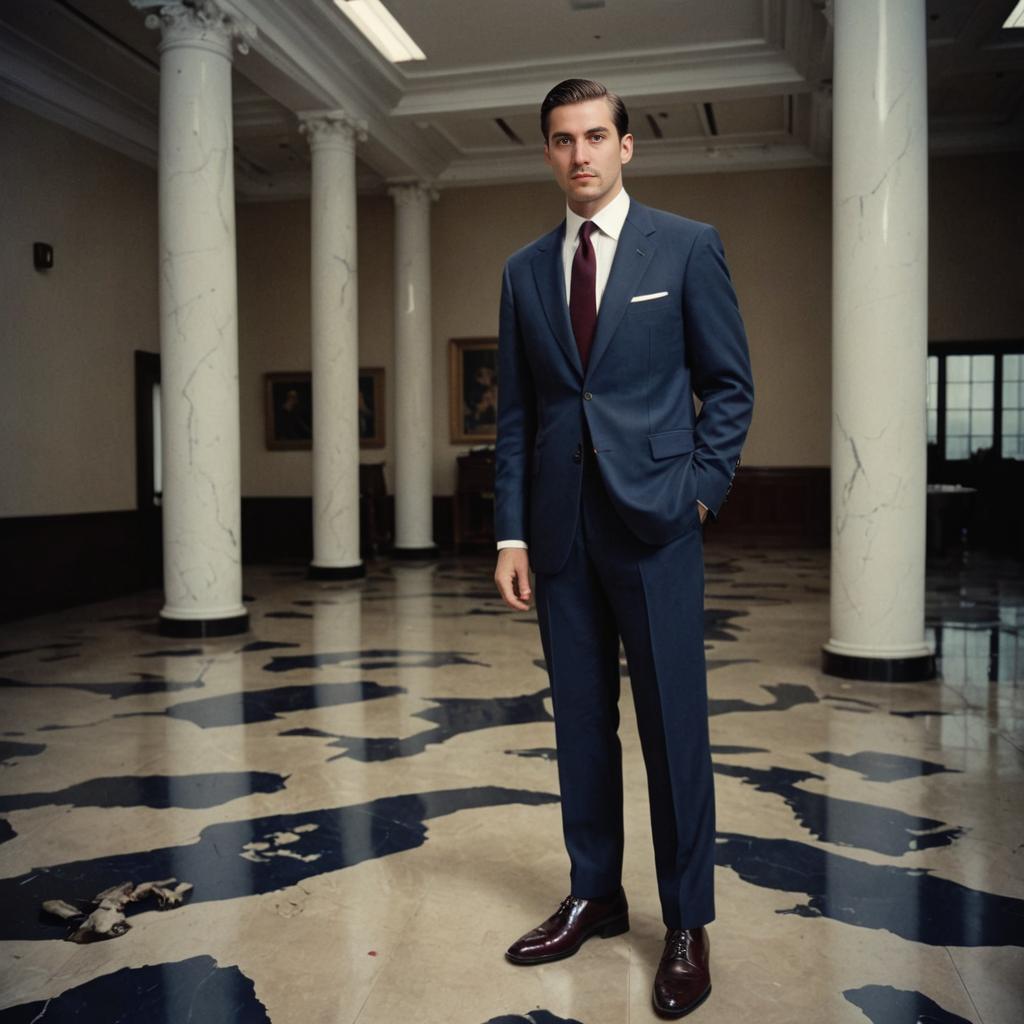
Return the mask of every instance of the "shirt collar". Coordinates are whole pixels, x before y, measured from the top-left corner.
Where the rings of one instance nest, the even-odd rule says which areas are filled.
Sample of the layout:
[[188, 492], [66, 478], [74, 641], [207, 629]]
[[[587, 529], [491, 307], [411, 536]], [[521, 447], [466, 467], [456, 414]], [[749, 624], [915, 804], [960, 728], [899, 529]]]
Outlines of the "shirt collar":
[[[620, 235], [629, 211], [630, 198], [623, 187], [613, 200], [599, 211], [592, 219], [596, 227], [604, 234], [617, 241]], [[575, 243], [579, 230], [585, 219], [566, 207], [566, 241], [571, 244]]]

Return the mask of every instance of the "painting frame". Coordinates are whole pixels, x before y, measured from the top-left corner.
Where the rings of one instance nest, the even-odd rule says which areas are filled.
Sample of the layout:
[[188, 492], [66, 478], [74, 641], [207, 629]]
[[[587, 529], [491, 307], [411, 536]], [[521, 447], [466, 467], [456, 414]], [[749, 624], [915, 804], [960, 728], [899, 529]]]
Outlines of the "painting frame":
[[386, 375], [384, 367], [367, 367], [358, 369], [359, 404], [359, 445], [361, 449], [382, 448], [386, 446]]
[[312, 446], [312, 380], [310, 371], [284, 371], [264, 373], [265, 440], [267, 450], [310, 450]]
[[[265, 442], [267, 450], [312, 450], [312, 376], [310, 371], [285, 371], [264, 373], [264, 400]], [[358, 369], [359, 413], [359, 448], [381, 448], [386, 446], [386, 373], [383, 367], [362, 367]]]
[[498, 367], [498, 338], [452, 338], [449, 347], [449, 399], [451, 443], [456, 444], [495, 443], [497, 427]]

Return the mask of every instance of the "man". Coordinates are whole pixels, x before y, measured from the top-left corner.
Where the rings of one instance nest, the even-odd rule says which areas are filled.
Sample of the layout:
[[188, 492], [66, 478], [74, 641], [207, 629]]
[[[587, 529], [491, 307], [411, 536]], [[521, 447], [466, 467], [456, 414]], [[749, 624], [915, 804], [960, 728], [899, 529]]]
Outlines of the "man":
[[552, 916], [512, 945], [505, 956], [515, 964], [534, 964], [572, 956], [593, 935], [608, 937], [628, 931], [628, 907], [621, 885], [623, 845], [621, 750], [617, 736], [620, 636], [625, 649], [647, 774], [659, 893], [667, 935], [652, 994], [657, 1011], [678, 1018], [696, 1008], [711, 991], [706, 924], [713, 919], [714, 797], [708, 737], [703, 632], [702, 521], [717, 514], [731, 483], [751, 416], [753, 392], [745, 334], [718, 235], [713, 228], [637, 204], [623, 191], [622, 168], [632, 158], [633, 142], [623, 101], [596, 82], [569, 79], [551, 90], [540, 109], [545, 158], [567, 199], [566, 219], [558, 228], [512, 256], [505, 266], [500, 317], [496, 522], [499, 549], [495, 581], [507, 605], [521, 612], [529, 607], [531, 563], [536, 577], [536, 605], [554, 705], [564, 837], [571, 864], [571, 891]]

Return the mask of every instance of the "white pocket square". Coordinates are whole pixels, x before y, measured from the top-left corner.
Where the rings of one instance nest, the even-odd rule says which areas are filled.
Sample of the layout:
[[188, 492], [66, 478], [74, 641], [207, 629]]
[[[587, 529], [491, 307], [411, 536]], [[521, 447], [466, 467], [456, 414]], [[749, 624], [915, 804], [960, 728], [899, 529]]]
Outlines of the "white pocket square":
[[659, 292], [635, 296], [630, 300], [633, 303], [648, 301], [664, 297], [670, 294], [666, 291]]

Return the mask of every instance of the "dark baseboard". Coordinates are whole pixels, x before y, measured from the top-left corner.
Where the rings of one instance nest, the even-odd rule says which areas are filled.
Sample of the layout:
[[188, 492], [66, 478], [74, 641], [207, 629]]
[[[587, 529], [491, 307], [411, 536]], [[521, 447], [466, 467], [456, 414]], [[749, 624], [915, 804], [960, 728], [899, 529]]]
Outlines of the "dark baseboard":
[[0, 621], [7, 621], [136, 592], [152, 585], [145, 549], [145, 523], [137, 510], [8, 518], [0, 519], [0, 563], [4, 568], [0, 592]]
[[[0, 621], [7, 621], [161, 586], [159, 512], [121, 511], [0, 519], [0, 562], [5, 570], [0, 588]], [[705, 530], [708, 543], [723, 540], [779, 546], [827, 546], [829, 541], [829, 469], [816, 467], [777, 468], [741, 467], [720, 519]], [[309, 563], [312, 557], [312, 499], [308, 497], [244, 497], [241, 503], [243, 564], [299, 560]], [[377, 537], [369, 537], [368, 516], [363, 512], [362, 558], [389, 557], [394, 530], [394, 497], [382, 496], [375, 507], [372, 527]], [[444, 495], [433, 497], [434, 537], [441, 554], [453, 551], [454, 498]], [[481, 553], [494, 553], [491, 543], [481, 546]]]
[[243, 497], [241, 501], [242, 545], [242, 559], [244, 564], [264, 563], [295, 559], [310, 562], [313, 552], [312, 497]]
[[828, 467], [753, 467], [741, 466], [738, 470], [728, 499], [721, 509], [718, 520], [708, 526], [705, 532], [705, 542], [713, 543], [719, 540], [756, 543], [767, 546], [828, 547], [830, 540], [830, 472]]
[[[311, 497], [242, 497], [243, 563], [249, 564], [273, 562], [292, 559], [311, 560], [313, 547]], [[391, 555], [395, 513], [393, 495], [377, 498], [372, 519], [367, 513], [367, 499], [363, 499], [360, 546], [362, 557], [367, 560]], [[434, 496], [433, 507], [435, 544], [443, 551], [450, 551], [453, 544], [453, 496]]]

